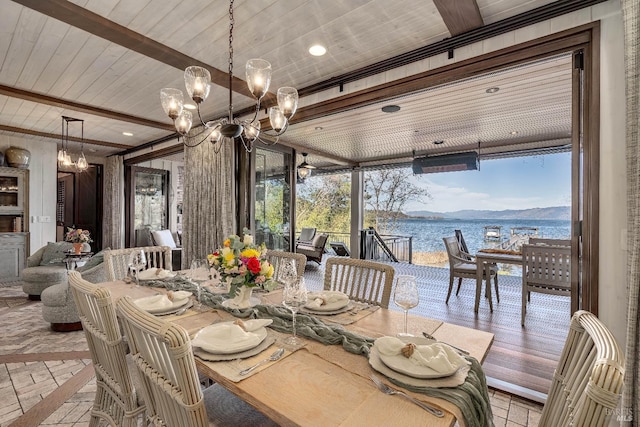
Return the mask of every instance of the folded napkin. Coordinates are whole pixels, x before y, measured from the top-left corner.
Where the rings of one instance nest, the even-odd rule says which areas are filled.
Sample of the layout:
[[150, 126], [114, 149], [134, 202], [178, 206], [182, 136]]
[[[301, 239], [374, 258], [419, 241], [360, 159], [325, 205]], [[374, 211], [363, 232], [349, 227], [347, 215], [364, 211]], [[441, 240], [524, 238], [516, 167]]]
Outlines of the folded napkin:
[[151, 268], [138, 272], [138, 278], [141, 280], [147, 280], [162, 279], [174, 277], [176, 273], [169, 270], [165, 270], [161, 268]]
[[134, 303], [141, 309], [146, 311], [151, 310], [155, 310], [172, 307], [173, 303], [165, 294], [161, 294], [135, 300]]
[[[450, 373], [462, 366], [468, 365], [467, 361], [448, 345], [436, 342], [428, 345], [415, 345], [414, 352], [406, 359], [417, 366], [424, 366], [438, 373]], [[374, 345], [380, 355], [389, 357], [396, 356], [400, 356], [404, 357], [402, 349], [408, 344], [395, 337], [385, 336], [375, 340]]]
[[192, 341], [192, 345], [206, 349], [217, 350], [221, 348], [230, 349], [234, 349], [236, 346], [255, 341], [256, 346], [261, 341], [260, 337], [253, 332], [272, 324], [272, 319], [245, 320], [247, 321], [238, 320], [234, 322], [229, 322], [214, 324], [204, 328], [198, 332]]
[[309, 301], [305, 307], [312, 309], [316, 309], [321, 308], [321, 306], [332, 304], [341, 301], [349, 301], [349, 296], [341, 292], [335, 291], [322, 291], [324, 292], [312, 293], [309, 294]]
[[169, 300], [176, 302], [177, 301], [183, 300], [187, 298], [191, 297], [192, 293], [188, 291], [169, 291], [167, 294]]

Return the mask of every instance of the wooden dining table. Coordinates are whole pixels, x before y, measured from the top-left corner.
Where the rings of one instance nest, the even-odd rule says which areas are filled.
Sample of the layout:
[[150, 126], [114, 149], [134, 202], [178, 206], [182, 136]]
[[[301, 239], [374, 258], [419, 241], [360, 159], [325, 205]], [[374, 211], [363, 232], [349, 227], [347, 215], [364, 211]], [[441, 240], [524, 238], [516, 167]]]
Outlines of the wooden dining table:
[[[207, 361], [194, 357], [199, 372], [220, 384], [283, 426], [353, 426], [376, 425], [413, 426], [451, 426], [462, 419], [460, 410], [448, 401], [423, 394], [406, 391], [410, 396], [444, 410], [444, 417], [439, 418], [401, 397], [387, 395], [378, 390], [369, 376], [378, 373], [370, 366], [366, 357], [345, 351], [341, 345], [328, 345], [303, 337], [304, 345], [276, 362], [270, 363], [244, 379], [232, 378], [225, 373], [224, 363]], [[409, 315], [409, 331], [417, 335], [424, 331], [443, 341], [464, 349], [480, 362], [484, 360], [493, 342], [494, 334], [423, 317]], [[353, 323], [341, 326], [350, 331], [373, 338], [388, 335], [394, 336], [402, 329], [403, 313], [379, 307], [361, 315]], [[192, 337], [202, 328], [213, 323], [235, 319], [230, 312], [205, 307], [198, 310], [189, 309], [185, 314], [164, 317], [169, 321], [184, 327]], [[110, 289], [114, 301], [126, 294], [135, 299], [165, 290], [118, 282], [104, 283]], [[261, 304], [279, 304], [282, 298], [280, 290], [261, 295]], [[256, 361], [266, 358], [273, 351], [272, 347], [246, 362], [245, 367]], [[323, 316], [323, 322], [331, 322], [330, 316]]]

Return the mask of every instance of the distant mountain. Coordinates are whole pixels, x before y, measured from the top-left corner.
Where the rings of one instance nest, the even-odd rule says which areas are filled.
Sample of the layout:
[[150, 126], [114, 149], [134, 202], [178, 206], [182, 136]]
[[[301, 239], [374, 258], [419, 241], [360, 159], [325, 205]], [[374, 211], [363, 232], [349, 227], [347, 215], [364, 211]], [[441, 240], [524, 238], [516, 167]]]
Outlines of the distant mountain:
[[504, 210], [500, 211], [484, 210], [463, 210], [452, 212], [414, 211], [406, 212], [406, 215], [410, 217], [440, 219], [503, 219], [507, 220], [518, 219], [547, 220], [570, 220], [571, 216], [570, 206], [558, 206], [560, 207], [537, 208], [518, 210]]

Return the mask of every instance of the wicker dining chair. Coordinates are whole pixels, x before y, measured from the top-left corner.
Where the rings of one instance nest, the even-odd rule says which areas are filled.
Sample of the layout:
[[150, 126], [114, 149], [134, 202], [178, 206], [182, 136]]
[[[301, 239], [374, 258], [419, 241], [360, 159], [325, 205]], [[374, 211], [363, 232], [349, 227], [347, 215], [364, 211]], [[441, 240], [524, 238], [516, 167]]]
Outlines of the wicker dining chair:
[[339, 291], [349, 295], [350, 299], [380, 306], [388, 309], [395, 271], [393, 267], [387, 264], [364, 260], [341, 257], [333, 257], [326, 260], [324, 282], [324, 290]]
[[98, 286], [87, 281], [76, 271], [69, 271], [69, 282], [70, 290], [76, 305], [86, 338], [91, 356], [96, 376], [96, 392], [94, 404], [91, 410], [91, 420], [90, 425], [98, 425], [101, 419], [112, 425], [134, 427], [145, 410], [144, 404], [138, 399], [126, 361], [127, 346], [123, 339], [116, 316], [115, 308], [111, 298], [110, 292], [107, 288]]
[[198, 378], [192, 347], [187, 331], [182, 327], [154, 316], [140, 309], [128, 295], [118, 299], [116, 306], [130, 347], [134, 367], [140, 379], [141, 391], [147, 406], [147, 419], [151, 425], [200, 427], [205, 426], [275, 426], [278, 425], [217, 383], [202, 391]]
[[614, 413], [623, 388], [624, 372], [624, 354], [611, 332], [594, 314], [586, 311], [576, 311], [572, 317], [568, 334], [541, 416], [539, 427], [583, 426], [596, 427], [608, 426], [610, 418]]
[[146, 247], [137, 247], [105, 251], [104, 262], [108, 280], [112, 281], [124, 279], [127, 276], [129, 268], [128, 264], [130, 254], [133, 252], [143, 250], [146, 256], [146, 265], [144, 269], [153, 268], [161, 268], [167, 270], [172, 270], [172, 251], [170, 247], [166, 246], [148, 246]]
[[273, 279], [279, 282], [281, 268], [280, 268], [284, 260], [291, 259], [295, 261], [297, 276], [301, 278], [304, 274], [307, 260], [306, 255], [297, 253], [283, 251], [273, 250], [267, 250], [266, 255], [266, 259], [273, 265], [274, 269]]

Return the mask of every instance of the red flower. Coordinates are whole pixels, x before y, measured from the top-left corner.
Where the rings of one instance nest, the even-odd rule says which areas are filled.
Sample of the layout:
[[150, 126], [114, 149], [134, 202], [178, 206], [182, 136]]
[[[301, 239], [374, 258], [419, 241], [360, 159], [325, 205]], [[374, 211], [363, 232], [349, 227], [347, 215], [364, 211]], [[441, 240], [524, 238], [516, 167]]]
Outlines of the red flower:
[[251, 273], [255, 274], [259, 273], [261, 269], [261, 264], [260, 262], [257, 258], [253, 257], [255, 258], [250, 258], [247, 263], [247, 267], [251, 272]]

